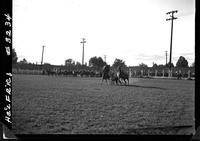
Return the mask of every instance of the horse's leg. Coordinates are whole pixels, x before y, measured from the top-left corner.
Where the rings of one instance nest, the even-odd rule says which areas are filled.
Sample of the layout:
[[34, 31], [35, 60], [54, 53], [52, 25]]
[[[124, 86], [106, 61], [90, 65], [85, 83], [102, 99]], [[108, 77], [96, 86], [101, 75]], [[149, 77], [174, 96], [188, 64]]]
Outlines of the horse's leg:
[[107, 83], [107, 79], [105, 79], [106, 81], [106, 85]]
[[127, 82], [129, 86], [129, 78], [127, 78]]
[[113, 82], [111, 78], [110, 81], [111, 86], [113, 83], [114, 85], [114, 80]]
[[103, 78], [102, 76], [102, 80], [101, 85], [102, 85], [104, 79]]
[[120, 79], [122, 78], [119, 78], [120, 85], [122, 85], [122, 81]]
[[123, 85], [124, 81], [123, 83], [123, 78], [120, 78], [120, 84]]
[[117, 86], [118, 84], [118, 79], [115, 80], [116, 84]]
[[126, 86], [126, 79], [124, 77], [123, 81], [124, 80]]
[[121, 84], [120, 78], [118, 78], [118, 84]]

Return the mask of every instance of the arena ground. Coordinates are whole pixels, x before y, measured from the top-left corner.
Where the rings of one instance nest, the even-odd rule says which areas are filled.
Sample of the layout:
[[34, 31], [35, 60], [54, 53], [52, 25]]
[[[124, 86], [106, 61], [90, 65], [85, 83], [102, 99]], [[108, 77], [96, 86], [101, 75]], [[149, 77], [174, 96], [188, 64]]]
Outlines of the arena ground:
[[177, 135], [180, 134], [189, 135], [194, 132], [194, 104], [195, 82], [192, 80], [181, 80], [137, 78], [131, 78], [129, 86], [112, 85], [104, 83], [101, 86], [101, 78], [94, 78], [87, 77], [83, 78], [77, 77], [64, 77], [37, 75], [21, 75], [14, 74], [12, 80], [12, 86], [13, 90], [12, 94], [13, 132], [16, 134], [131, 134], [135, 135], [140, 134], [148, 134], [153, 135], [162, 134], [169, 135], [173, 134]]

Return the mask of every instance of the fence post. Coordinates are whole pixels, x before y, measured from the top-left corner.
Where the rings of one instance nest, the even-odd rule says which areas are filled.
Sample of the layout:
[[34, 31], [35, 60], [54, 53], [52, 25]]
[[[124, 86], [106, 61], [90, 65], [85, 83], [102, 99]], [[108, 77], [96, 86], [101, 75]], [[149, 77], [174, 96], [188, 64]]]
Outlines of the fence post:
[[169, 69], [168, 71], [168, 76], [169, 78], [171, 73]]
[[188, 77], [190, 80], [191, 76], [191, 72], [192, 71], [188, 70]]
[[163, 69], [162, 74], [163, 72], [163, 76], [164, 78], [164, 73], [165, 73]]
[[143, 78], [143, 70], [141, 70], [141, 75]]
[[129, 69], [129, 76], [131, 79], [132, 76], [132, 72], [130, 67]]
[[155, 70], [155, 77], [157, 77], [157, 70]]
[[172, 78], [173, 74], [172, 76], [173, 73], [173, 70], [170, 71], [170, 75]]
[[169, 72], [168, 77], [172, 77], [172, 70], [167, 71]]

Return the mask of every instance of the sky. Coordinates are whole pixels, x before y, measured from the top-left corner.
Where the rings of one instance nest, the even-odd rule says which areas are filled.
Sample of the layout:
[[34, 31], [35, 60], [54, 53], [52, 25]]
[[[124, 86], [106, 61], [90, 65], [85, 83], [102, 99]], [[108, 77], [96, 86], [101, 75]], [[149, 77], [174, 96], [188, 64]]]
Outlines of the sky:
[[52, 64], [53, 65], [64, 65], [65, 61], [70, 58], [77, 62], [82, 62], [82, 38], [86, 38], [85, 49], [85, 55], [84, 59], [87, 64], [90, 58], [96, 56], [101, 57], [111, 66], [116, 58], [123, 60], [127, 66], [136, 66], [142, 63], [152, 66], [153, 62], [157, 64], [166, 64], [166, 50], [168, 53], [168, 62], [169, 60], [171, 29], [171, 21], [166, 21], [167, 18], [171, 18], [166, 13], [173, 10], [178, 10], [178, 12], [173, 15], [179, 19], [174, 20], [172, 55], [172, 61], [175, 65], [180, 56], [184, 56], [190, 65], [194, 62], [195, 54], [195, 0], [13, 0], [13, 47], [16, 51], [19, 61], [25, 58], [28, 62], [40, 64], [42, 56], [42, 46], [45, 45], [43, 62]]

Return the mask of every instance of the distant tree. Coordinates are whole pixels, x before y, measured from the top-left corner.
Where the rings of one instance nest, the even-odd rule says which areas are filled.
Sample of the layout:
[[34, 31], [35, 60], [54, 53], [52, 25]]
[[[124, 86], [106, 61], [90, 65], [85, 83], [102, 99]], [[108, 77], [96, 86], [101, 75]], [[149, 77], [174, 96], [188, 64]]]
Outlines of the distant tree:
[[195, 62], [193, 62], [191, 66], [191, 67], [195, 67]]
[[66, 60], [65, 61], [65, 66], [74, 66], [75, 65], [75, 61], [72, 59], [68, 59]]
[[153, 66], [151, 67], [156, 68], [159, 66], [157, 64], [153, 62]]
[[25, 58], [18, 63], [20, 64], [28, 64], [27, 60]]
[[188, 67], [188, 61], [182, 56], [180, 56], [176, 64], [176, 67]]
[[[167, 65], [164, 66], [168, 67], [170, 66], [170, 61]], [[171, 61], [171, 67], [174, 67], [174, 65]]]
[[95, 57], [97, 56], [90, 58], [89, 61], [89, 66], [98, 68], [99, 69], [103, 67], [105, 64], [106, 66], [106, 61], [105, 63], [101, 57]]
[[48, 69], [52, 68], [52, 65], [49, 63], [44, 63], [42, 66], [43, 69]]
[[48, 63], [44, 63], [43, 65], [50, 66], [52, 64]]
[[143, 63], [139, 64], [139, 67], [144, 68], [148, 68], [148, 65], [147, 65]]
[[166, 65], [161, 64], [157, 66], [157, 68], [162, 69], [166, 67]]
[[125, 63], [125, 61], [121, 60], [116, 58], [112, 66], [112, 67], [116, 68], [120, 66], [123, 68], [123, 67], [127, 67]]
[[18, 59], [17, 54], [14, 48], [12, 48], [12, 64], [16, 64]]
[[76, 66], [81, 66], [81, 63], [77, 61], [76, 64]]

